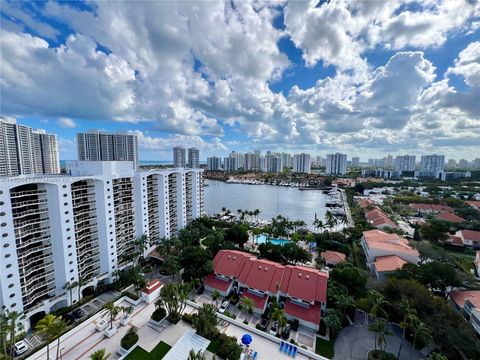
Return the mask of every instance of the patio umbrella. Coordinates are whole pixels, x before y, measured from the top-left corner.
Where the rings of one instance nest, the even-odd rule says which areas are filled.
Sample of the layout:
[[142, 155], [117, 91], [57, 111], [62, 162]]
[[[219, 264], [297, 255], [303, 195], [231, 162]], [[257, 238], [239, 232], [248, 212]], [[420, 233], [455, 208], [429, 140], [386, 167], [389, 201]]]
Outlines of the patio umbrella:
[[241, 339], [242, 344], [246, 345], [248, 346], [252, 341], [253, 340], [251, 335], [249, 334], [244, 334]]

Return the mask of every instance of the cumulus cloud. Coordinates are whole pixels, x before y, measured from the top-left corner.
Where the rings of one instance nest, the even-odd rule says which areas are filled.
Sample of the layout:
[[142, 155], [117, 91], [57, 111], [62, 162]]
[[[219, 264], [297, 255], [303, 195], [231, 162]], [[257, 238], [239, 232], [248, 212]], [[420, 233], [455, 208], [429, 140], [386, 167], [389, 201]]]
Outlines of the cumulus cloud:
[[[21, 5], [14, 4], [2, 10], [5, 15], [0, 37], [1, 109], [7, 114], [59, 119], [60, 126], [73, 127], [76, 119], [108, 120], [147, 124], [144, 128], [174, 134], [162, 139], [142, 131], [140, 145], [146, 151], [162, 151], [182, 141], [208, 151], [226, 150], [224, 139], [226, 128], [246, 134], [248, 140], [242, 146], [260, 146], [347, 150], [357, 147], [388, 150], [433, 145], [432, 139], [444, 139], [450, 132], [454, 138], [463, 139], [467, 131], [476, 130], [480, 114], [479, 91], [480, 85], [479, 42], [473, 42], [460, 52], [442, 80], [435, 77], [435, 60], [424, 56], [424, 48], [443, 46], [448, 37], [474, 31], [480, 11], [480, 3], [467, 1], [414, 2], [410, 1], [319, 2], [312, 0], [299, 2], [274, 2], [238, 1], [190, 3], [186, 2], [145, 2], [140, 6], [133, 2], [96, 2], [83, 9], [63, 3], [49, 2], [38, 8], [43, 17], [65, 25], [69, 32], [62, 43], [49, 41], [58, 37], [58, 30], [39, 21], [40, 17], [25, 11]], [[284, 71], [303, 64], [290, 64], [288, 56], [279, 49], [279, 40], [288, 37], [300, 51], [306, 68], [321, 63], [334, 66], [335, 74], [316, 80], [314, 87], [305, 88], [300, 84], [282, 93], [272, 92], [271, 83], [283, 81]], [[393, 53], [380, 67], [369, 64], [367, 54], [387, 49]], [[451, 80], [451, 76], [460, 76], [465, 83], [465, 89], [457, 89]], [[280, 16], [285, 27], [280, 29], [273, 25]]]
[[73, 128], [77, 127], [77, 125], [73, 119], [69, 118], [63, 118], [63, 117], [58, 120], [59, 125], [63, 128]]

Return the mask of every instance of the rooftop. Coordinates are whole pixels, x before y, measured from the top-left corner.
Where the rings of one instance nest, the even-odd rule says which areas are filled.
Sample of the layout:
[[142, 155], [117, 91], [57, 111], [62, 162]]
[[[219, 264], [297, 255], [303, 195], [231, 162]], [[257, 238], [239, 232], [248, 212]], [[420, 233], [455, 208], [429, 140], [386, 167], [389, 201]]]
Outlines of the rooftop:
[[321, 308], [319, 303], [317, 302], [313, 305], [308, 306], [303, 306], [293, 302], [289, 299], [287, 299], [285, 305], [284, 309], [285, 313], [297, 318], [316, 324], [319, 324], [321, 317]]
[[450, 296], [451, 300], [455, 302], [460, 308], [463, 308], [464, 306], [465, 301], [468, 300], [473, 304], [475, 308], [480, 309], [480, 290], [463, 290], [459, 291], [451, 291]]
[[400, 253], [413, 255], [418, 257], [419, 255], [418, 251], [410, 246], [407, 240], [401, 237], [396, 234], [392, 234], [386, 233], [380, 230], [371, 230], [367, 231], [363, 231], [363, 235], [367, 243], [369, 248], [373, 248], [378, 249], [391, 251], [394, 253], [400, 254]]
[[408, 262], [397, 256], [393, 255], [388, 255], [390, 256], [380, 256], [375, 259], [375, 261], [374, 265], [377, 272], [388, 272], [397, 270], [402, 268], [402, 267]]
[[209, 274], [206, 279], [204, 283], [206, 285], [216, 289], [223, 292], [227, 290], [229, 287], [232, 281], [228, 279], [223, 279], [219, 278], [213, 274]]
[[443, 212], [437, 215], [438, 220], [439, 219], [450, 222], [455, 223], [460, 223], [465, 221], [466, 220], [452, 213]]
[[335, 265], [346, 260], [346, 255], [343, 253], [335, 251], [327, 250], [328, 251], [321, 252], [320, 256], [325, 260], [327, 264], [333, 264]]
[[253, 302], [255, 308], [262, 309], [264, 309], [266, 303], [268, 299], [268, 296], [266, 295], [261, 296], [252, 293], [247, 290], [245, 291], [244, 291], [241, 297], [242, 298], [247, 297], [245, 298], [250, 298]]
[[467, 240], [476, 241], [480, 241], [480, 231], [466, 230], [461, 230], [460, 232], [463, 238]]

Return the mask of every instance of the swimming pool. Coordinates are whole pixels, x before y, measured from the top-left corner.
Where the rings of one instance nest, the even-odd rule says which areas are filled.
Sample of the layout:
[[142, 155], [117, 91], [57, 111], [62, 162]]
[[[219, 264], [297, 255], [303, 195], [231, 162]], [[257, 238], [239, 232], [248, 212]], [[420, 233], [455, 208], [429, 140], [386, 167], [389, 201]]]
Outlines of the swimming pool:
[[275, 245], [283, 245], [291, 241], [286, 239], [267, 238], [269, 237], [266, 237], [268, 236], [263, 234], [261, 235], [256, 236], [255, 241], [256, 244], [260, 244], [268, 242], [267, 241]]

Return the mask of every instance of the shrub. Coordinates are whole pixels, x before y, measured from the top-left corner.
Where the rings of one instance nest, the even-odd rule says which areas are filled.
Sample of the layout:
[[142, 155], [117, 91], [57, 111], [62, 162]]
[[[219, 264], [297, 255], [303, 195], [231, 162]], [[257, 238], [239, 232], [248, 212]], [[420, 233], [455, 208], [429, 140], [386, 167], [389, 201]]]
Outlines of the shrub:
[[185, 313], [182, 316], [182, 320], [190, 324], [194, 323], [193, 322], [193, 316], [191, 314]]
[[166, 315], [166, 311], [164, 308], [160, 307], [153, 312], [151, 316], [151, 319], [157, 322], [161, 321]]
[[133, 300], [135, 300], [135, 301], [139, 299], [139, 296], [137, 294], [127, 291], [123, 291], [122, 294], [124, 296], [126, 296]]
[[226, 311], [225, 310], [224, 315], [233, 319], [236, 319], [236, 315], [228, 311]]
[[299, 320], [298, 319], [294, 319], [293, 323], [292, 324], [292, 330], [294, 331], [298, 331], [299, 324]]
[[173, 324], [177, 324], [180, 320], [182, 318], [174, 316], [171, 314], [170, 313], [167, 317], [167, 319], [169, 322]]
[[126, 334], [121, 340], [121, 347], [126, 350], [130, 349], [131, 347], [137, 343], [139, 338], [135, 328], [131, 327]]
[[295, 340], [294, 339], [290, 339], [290, 343], [294, 345], [296, 345], [297, 344]]
[[238, 304], [239, 300], [239, 298], [237, 294], [233, 294], [230, 299], [230, 303], [233, 305], [234, 305]]
[[221, 358], [231, 360], [239, 360], [242, 350], [241, 346], [237, 342], [237, 338], [232, 336], [228, 336], [220, 332], [217, 336], [217, 340], [220, 344], [219, 348], [216, 354]]
[[242, 322], [246, 325], [247, 325], [250, 323], [246, 320], [245, 320]]

